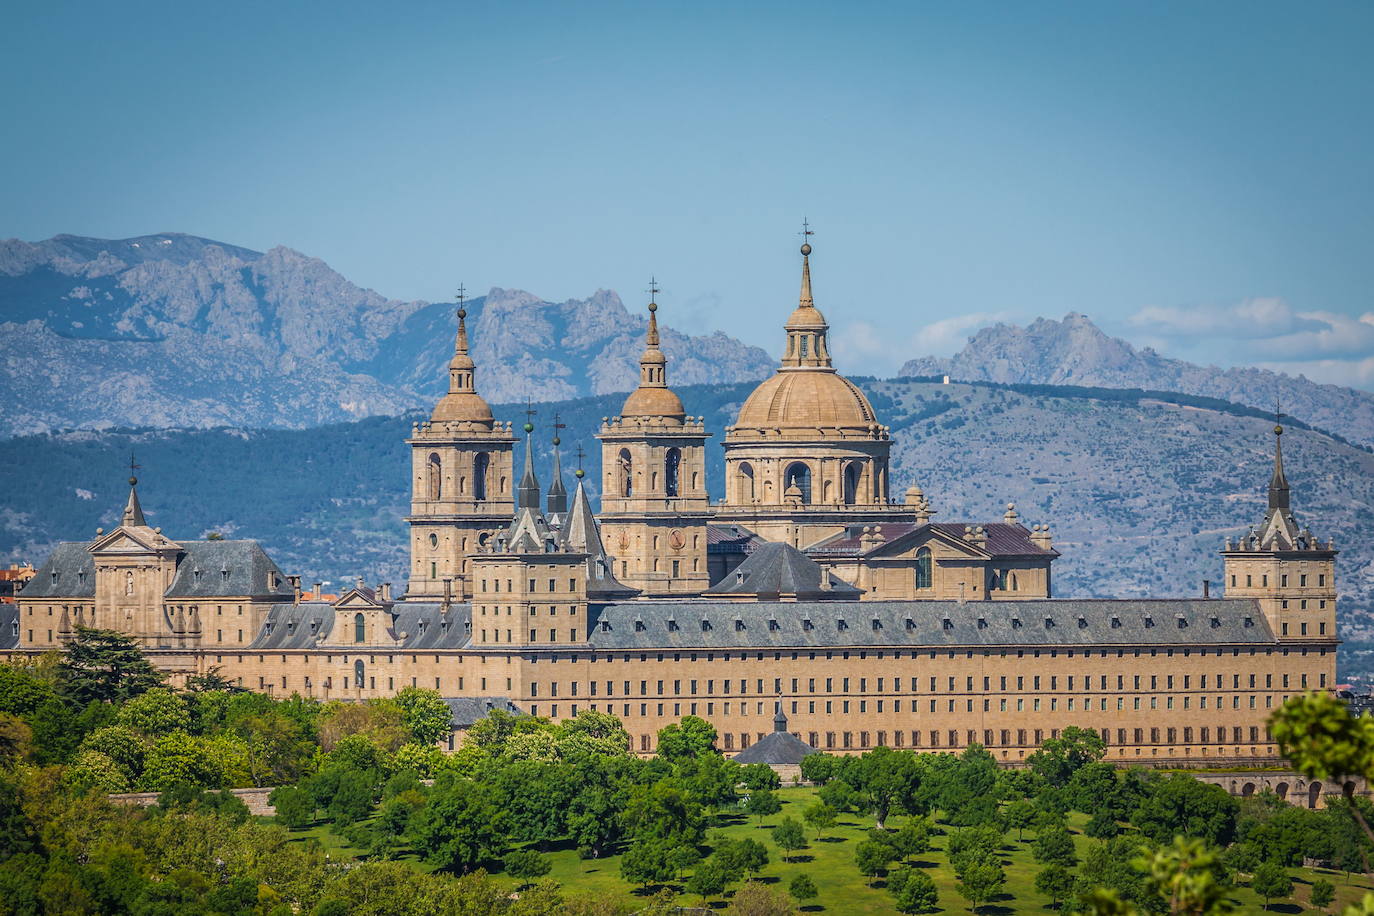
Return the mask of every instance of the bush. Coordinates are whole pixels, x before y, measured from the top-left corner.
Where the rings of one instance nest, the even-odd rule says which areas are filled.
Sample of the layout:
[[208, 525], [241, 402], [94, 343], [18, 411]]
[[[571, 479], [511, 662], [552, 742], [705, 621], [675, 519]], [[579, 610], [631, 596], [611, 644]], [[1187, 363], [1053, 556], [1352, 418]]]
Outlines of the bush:
[[533, 850], [516, 850], [506, 854], [503, 860], [503, 867], [507, 874], [519, 879], [528, 880], [540, 877], [547, 874], [551, 869], [551, 864], [546, 857]]
[[269, 803], [275, 807], [275, 820], [287, 828], [301, 828], [312, 820], [315, 812], [315, 803], [309, 792], [295, 786], [282, 786], [273, 790], [269, 797]]

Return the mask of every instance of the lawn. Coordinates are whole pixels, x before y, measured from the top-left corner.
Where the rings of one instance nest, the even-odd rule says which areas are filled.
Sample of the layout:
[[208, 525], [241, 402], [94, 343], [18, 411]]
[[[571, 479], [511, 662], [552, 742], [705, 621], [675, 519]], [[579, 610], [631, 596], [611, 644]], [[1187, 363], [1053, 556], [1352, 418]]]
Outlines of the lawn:
[[[793, 862], [784, 862], [771, 837], [771, 829], [785, 815], [801, 820], [801, 811], [816, 797], [814, 787], [782, 788], [783, 811], [762, 821], [743, 815], [724, 815], [708, 836], [751, 837], [767, 845], [771, 862], [760, 874], [763, 881], [785, 888], [797, 874], [809, 874], [820, 894], [805, 910], [810, 912], [844, 914], [894, 913], [893, 900], [880, 877], [870, 886], [854, 865], [854, 848], [872, 826], [872, 818], [844, 814], [819, 842], [808, 827], [808, 847], [798, 852]], [[987, 915], [1054, 913], [1047, 898], [1035, 891], [1034, 880], [1040, 867], [1030, 855], [1031, 831], [1020, 842], [1012, 830], [1003, 851], [1007, 881], [1001, 896], [981, 910]], [[547, 853], [553, 868], [548, 876], [568, 888], [618, 897], [633, 905], [645, 899], [620, 878], [618, 856], [582, 861], [571, 848]], [[1293, 914], [1317, 911], [1305, 907], [1311, 882], [1322, 876], [1337, 886], [1337, 904], [1328, 910], [1338, 911], [1341, 905], [1359, 900], [1374, 884], [1357, 875], [1347, 884], [1344, 875], [1323, 869], [1291, 869], [1295, 881], [1294, 900], [1273, 903], [1272, 912]], [[940, 913], [968, 913], [968, 906], [955, 888], [956, 881], [944, 851], [948, 835], [933, 835], [934, 850], [920, 857], [917, 864], [928, 869], [939, 890]], [[352, 857], [359, 853], [323, 824], [293, 832], [303, 840], [317, 838], [334, 857]], [[1259, 913], [1263, 902], [1245, 885], [1231, 895], [1238, 913]], [[1081, 859], [1093, 840], [1078, 832], [1086, 819], [1076, 814], [1069, 819]], [[680, 903], [697, 906], [701, 900], [683, 894]], [[901, 826], [902, 817], [889, 818], [889, 827]], [[725, 906], [719, 898], [707, 902], [716, 908]], [[425, 869], [413, 856], [403, 858]]]

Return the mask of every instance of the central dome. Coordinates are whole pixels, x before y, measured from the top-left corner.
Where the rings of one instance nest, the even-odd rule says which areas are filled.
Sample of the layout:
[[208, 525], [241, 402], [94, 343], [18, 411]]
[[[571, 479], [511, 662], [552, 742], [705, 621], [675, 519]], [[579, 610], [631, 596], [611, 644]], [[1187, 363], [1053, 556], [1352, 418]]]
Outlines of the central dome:
[[734, 428], [738, 430], [749, 429], [820, 430], [823, 436], [830, 429], [866, 431], [877, 422], [873, 408], [861, 390], [847, 379], [831, 371], [782, 370], [759, 385], [742, 406]]

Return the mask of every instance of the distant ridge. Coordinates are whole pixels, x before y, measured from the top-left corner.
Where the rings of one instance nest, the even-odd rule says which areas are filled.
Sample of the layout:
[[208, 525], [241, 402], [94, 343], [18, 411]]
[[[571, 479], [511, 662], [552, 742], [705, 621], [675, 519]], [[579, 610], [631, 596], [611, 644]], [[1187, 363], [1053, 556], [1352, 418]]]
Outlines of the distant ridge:
[[[258, 428], [302, 428], [430, 406], [442, 388], [455, 333], [452, 303], [402, 302], [356, 286], [320, 260], [281, 246], [262, 252], [178, 232], [114, 240], [62, 235], [40, 242], [0, 240], [0, 395], [7, 407], [0, 417], [0, 436], [73, 428], [240, 426]], [[524, 291], [496, 289], [467, 303], [483, 393], [492, 401], [574, 398], [630, 389], [635, 383], [644, 319], [628, 312], [614, 292], [602, 290], [585, 299], [552, 304]], [[773, 369], [771, 357], [722, 333], [693, 337], [664, 326], [663, 343], [678, 383], [719, 383], [760, 378]]]
[[1221, 369], [1164, 357], [1150, 348], [1137, 349], [1128, 342], [1108, 336], [1082, 314], [1070, 313], [1061, 321], [1041, 318], [1024, 327], [1001, 323], [978, 330], [960, 352], [949, 358], [925, 357], [909, 361], [900, 369], [903, 376], [948, 376], [957, 380], [1165, 390], [1216, 398], [1271, 411], [1278, 397], [1285, 412], [1363, 445], [1374, 444], [1374, 394], [1255, 368]]

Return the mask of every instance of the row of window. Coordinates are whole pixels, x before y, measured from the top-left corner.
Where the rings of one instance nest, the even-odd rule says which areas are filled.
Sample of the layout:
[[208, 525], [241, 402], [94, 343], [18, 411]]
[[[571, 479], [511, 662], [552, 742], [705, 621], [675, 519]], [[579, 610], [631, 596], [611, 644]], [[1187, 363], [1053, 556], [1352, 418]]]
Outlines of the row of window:
[[[1200, 657], [1229, 655], [1239, 658], [1243, 651], [1241, 646], [1219, 646], [1214, 649], [1210, 647], [1168, 647], [1097, 649], [1092, 648], [1042, 649], [877, 649], [810, 650], [734, 651], [619, 652], [621, 662], [630, 662], [636, 654], [639, 662], [648, 662], [651, 655], [660, 663], [670, 656], [673, 662], [690, 661], [764, 661], [767, 654], [775, 661], [783, 661], [785, 656], [796, 662], [804, 655], [808, 661], [857, 658], [863, 660], [870, 658], [899, 660], [905, 657], [916, 660], [928, 657], [931, 661], [943, 655], [951, 660], [961, 655], [966, 658], [1009, 658], [1013, 652], [1016, 658], [1058, 658], [1062, 651], [1067, 658], [1106, 658], [1144, 657], [1191, 657], [1194, 652]], [[1326, 656], [1328, 647], [1286, 646], [1243, 646], [1248, 657], [1280, 655], [1287, 658], [1293, 652], [1305, 658], [1309, 654]], [[568, 662], [616, 662], [617, 651], [582, 654], [571, 652], [565, 657]], [[559, 654], [525, 656], [525, 661], [558, 663]]]
[[[480, 592], [487, 592], [488, 580], [492, 585], [492, 591], [496, 593], [502, 592], [502, 580], [498, 578], [487, 579], [483, 577], [479, 582]], [[539, 592], [537, 578], [528, 578], [528, 592]], [[576, 593], [578, 589], [577, 579], [571, 576], [568, 580], [568, 591]], [[547, 591], [552, 592], [558, 591], [556, 577], [549, 577]], [[505, 578], [505, 591], [509, 593], [514, 591], [512, 578]]]

